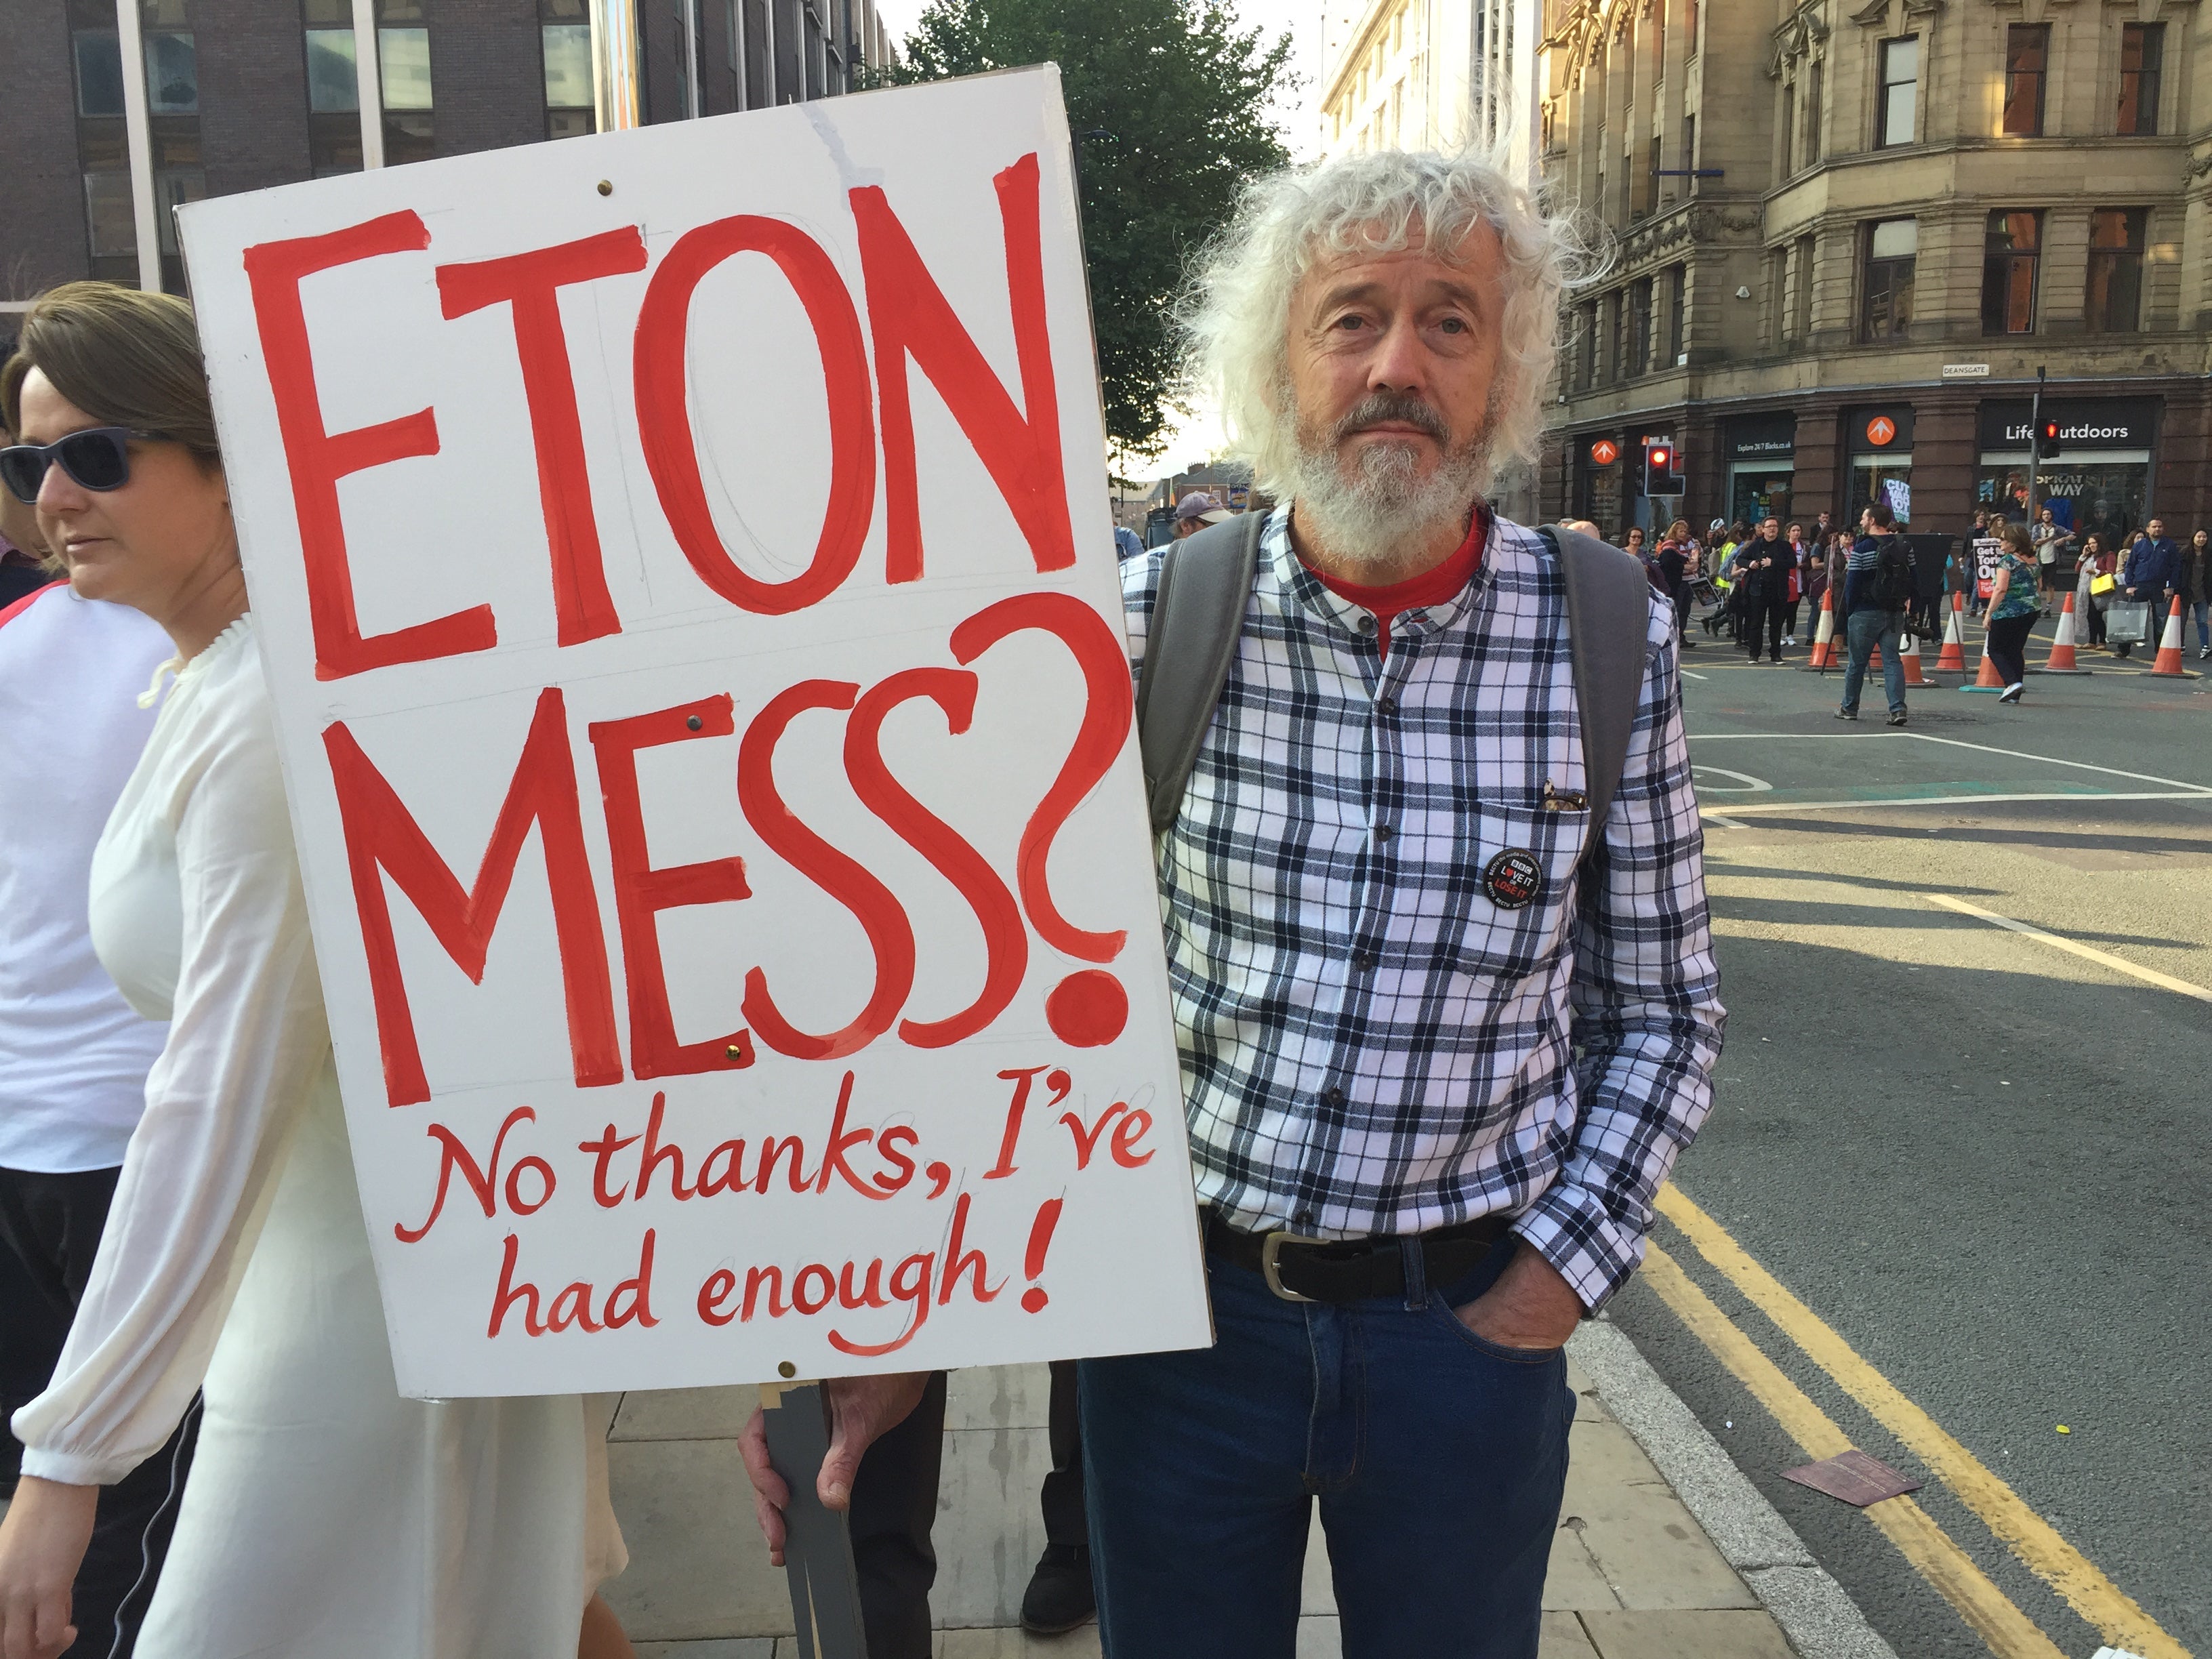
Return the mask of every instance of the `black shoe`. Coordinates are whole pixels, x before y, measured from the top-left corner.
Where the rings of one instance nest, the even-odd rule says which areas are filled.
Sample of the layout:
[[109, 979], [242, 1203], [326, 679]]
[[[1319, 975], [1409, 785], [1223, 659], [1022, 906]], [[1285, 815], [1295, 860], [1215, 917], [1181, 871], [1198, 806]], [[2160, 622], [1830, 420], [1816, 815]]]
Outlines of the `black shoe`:
[[1888, 715], [1887, 724], [1893, 727], [1904, 727], [1907, 723], [1907, 717], [1905, 711], [1894, 711]]
[[1025, 1629], [1036, 1634], [1054, 1635], [1074, 1630], [1096, 1617], [1096, 1601], [1088, 1548], [1063, 1545], [1048, 1545], [1041, 1557], [1026, 1590], [1021, 1609], [1021, 1623]]
[[1856, 709], [1845, 709], [1840, 708], [1837, 711], [1836, 718], [1845, 720], [1856, 721], [1859, 717]]

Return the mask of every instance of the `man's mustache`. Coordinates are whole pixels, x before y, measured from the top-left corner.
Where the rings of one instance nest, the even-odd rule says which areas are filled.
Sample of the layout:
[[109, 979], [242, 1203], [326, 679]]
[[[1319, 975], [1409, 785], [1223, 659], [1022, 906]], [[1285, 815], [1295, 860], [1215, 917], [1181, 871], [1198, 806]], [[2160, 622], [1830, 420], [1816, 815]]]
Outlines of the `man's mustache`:
[[1332, 447], [1362, 429], [1385, 423], [1398, 423], [1414, 427], [1442, 445], [1449, 443], [1449, 431], [1442, 415], [1414, 395], [1377, 392], [1367, 395], [1334, 424], [1330, 434]]

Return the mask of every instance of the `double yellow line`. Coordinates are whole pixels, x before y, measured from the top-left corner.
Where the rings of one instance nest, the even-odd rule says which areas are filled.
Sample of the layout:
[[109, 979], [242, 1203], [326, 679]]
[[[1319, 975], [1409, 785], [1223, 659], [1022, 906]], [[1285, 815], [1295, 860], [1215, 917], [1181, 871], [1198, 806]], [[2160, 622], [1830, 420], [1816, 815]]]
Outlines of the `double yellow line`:
[[[1671, 1184], [1660, 1193], [1656, 1206], [1707, 1263], [1733, 1284], [1811, 1359], [1916, 1455], [2028, 1567], [2112, 1645], [2148, 1659], [2192, 1659], [2188, 1650], [1977, 1458], [1856, 1352], [1844, 1339], [1741, 1248], [1729, 1233]], [[1744, 1334], [1662, 1249], [1650, 1243], [1643, 1275], [1662, 1299], [1813, 1460], [1835, 1455], [1852, 1444], [1841, 1428]], [[2001, 1659], [2068, 1659], [2064, 1654], [1909, 1496], [1873, 1504], [1863, 1511]]]

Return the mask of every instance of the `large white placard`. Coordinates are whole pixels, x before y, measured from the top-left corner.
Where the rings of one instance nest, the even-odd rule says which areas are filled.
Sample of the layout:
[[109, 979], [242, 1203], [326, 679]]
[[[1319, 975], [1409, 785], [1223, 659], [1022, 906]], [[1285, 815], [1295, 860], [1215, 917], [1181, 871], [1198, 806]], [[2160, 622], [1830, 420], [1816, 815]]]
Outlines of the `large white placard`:
[[1040, 70], [410, 166], [195, 204], [183, 232], [284, 763], [359, 1180], [403, 1391], [451, 1396], [699, 1385], [1191, 1346], [1210, 1340], [1128, 678], [1066, 131], [1055, 71]]

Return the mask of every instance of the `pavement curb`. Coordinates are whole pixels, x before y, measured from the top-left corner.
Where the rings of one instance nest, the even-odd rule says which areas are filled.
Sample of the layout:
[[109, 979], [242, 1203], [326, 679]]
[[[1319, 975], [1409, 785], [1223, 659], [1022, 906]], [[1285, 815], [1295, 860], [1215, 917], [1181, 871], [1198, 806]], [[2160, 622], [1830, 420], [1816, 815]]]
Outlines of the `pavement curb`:
[[1835, 1579], [1817, 1564], [1796, 1534], [1619, 1328], [1601, 1317], [1583, 1323], [1569, 1345], [1570, 1352], [1596, 1387], [1604, 1406], [1642, 1447], [1718, 1550], [1765, 1605], [1802, 1659], [1898, 1659], [1894, 1650], [1873, 1628]]

